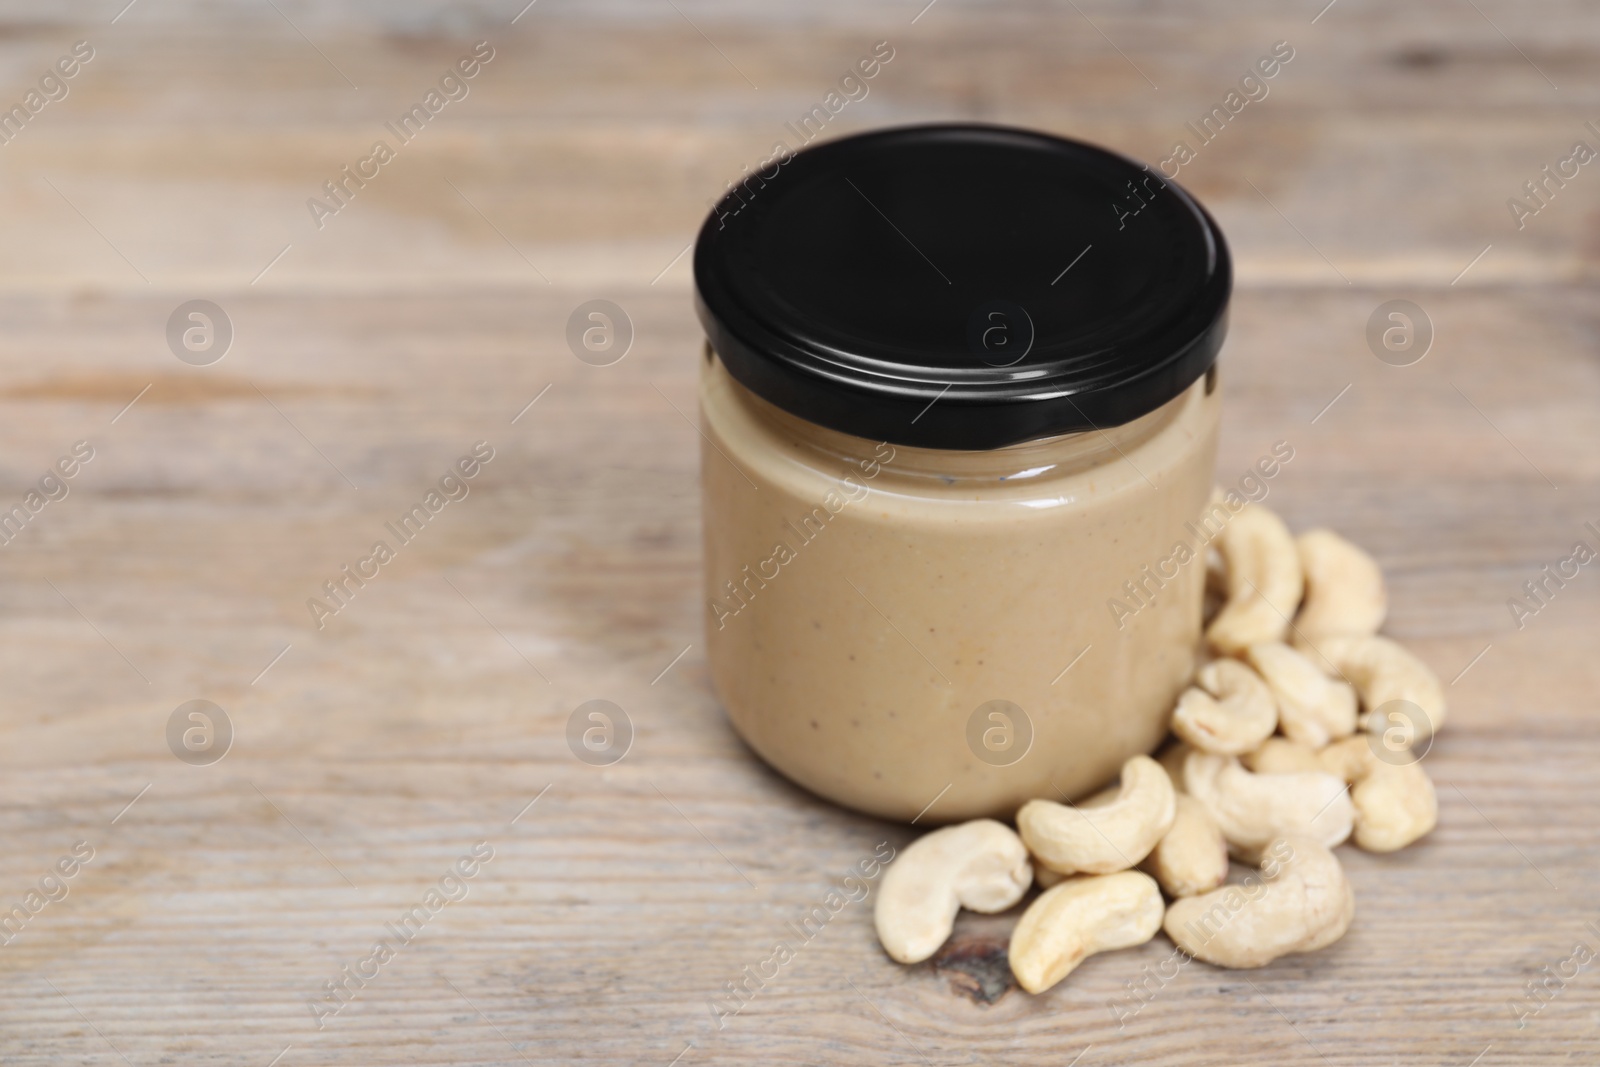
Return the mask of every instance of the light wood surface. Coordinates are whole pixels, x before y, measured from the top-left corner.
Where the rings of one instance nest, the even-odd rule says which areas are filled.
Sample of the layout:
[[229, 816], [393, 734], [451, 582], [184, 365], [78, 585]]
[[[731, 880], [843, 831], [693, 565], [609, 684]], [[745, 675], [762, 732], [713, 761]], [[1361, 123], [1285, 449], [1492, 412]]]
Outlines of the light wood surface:
[[[79, 439], [96, 455], [0, 554], [0, 905], [19, 901], [81, 840], [94, 856], [0, 951], [0, 1062], [7, 1064], [1083, 1064], [1516, 1064], [1600, 1059], [1600, 964], [1586, 967], [1519, 1028], [1508, 1003], [1595, 933], [1600, 572], [1589, 566], [1518, 632], [1505, 602], [1600, 520], [1600, 378], [1594, 297], [1600, 169], [1585, 167], [1519, 232], [1504, 203], [1600, 120], [1600, 12], [1576, 3], [1428, 2], [1048, 4], [1025, 0], [799, 4], [563, 2], [455, 4], [209, 4], [114, 0], [3, 14], [0, 102], [16, 101], [76, 39], [97, 55], [0, 155], [0, 503], [8, 507]], [[1280, 438], [1297, 450], [1268, 499], [1297, 528], [1327, 523], [1375, 551], [1391, 578], [1392, 632], [1453, 683], [1451, 720], [1427, 761], [1440, 789], [1440, 828], [1417, 848], [1385, 858], [1343, 851], [1359, 899], [1355, 928], [1329, 951], [1242, 974], [1189, 965], [1120, 1029], [1107, 1005], [1172, 951], [1166, 940], [1091, 961], [1044, 997], [1004, 988], [1003, 945], [1013, 917], [963, 916], [943, 962], [903, 969], [878, 950], [867, 903], [850, 904], [725, 1028], [707, 1007], [882, 840], [901, 846], [914, 832], [830, 808], [779, 780], [736, 741], [708, 690], [701, 648], [694, 375], [699, 341], [684, 250], [711, 198], [880, 39], [897, 55], [833, 129], [952, 117], [1035, 124], [1157, 159], [1279, 39], [1297, 56], [1180, 177], [1222, 221], [1238, 261], [1219, 481], [1230, 481]], [[319, 632], [304, 606], [479, 439], [496, 449], [480, 477]], [[458, 100], [319, 231], [304, 204], [479, 41], [496, 55]], [[308, 1005], [481, 840], [494, 858], [321, 1030]], [[595, 296], [620, 302], [637, 328], [632, 351], [610, 368], [579, 363], [562, 340], [568, 313]], [[1397, 296], [1418, 301], [1437, 326], [1432, 352], [1407, 369], [1380, 364], [1363, 340], [1368, 314]], [[569, 712], [596, 697], [626, 708], [637, 732], [630, 754], [608, 769], [579, 763], [564, 740]], [[237, 331], [226, 359], [192, 368], [167, 351], [167, 316], [194, 297], [218, 301]], [[220, 763], [190, 767], [167, 749], [168, 716], [197, 697], [224, 707], [237, 735]]]

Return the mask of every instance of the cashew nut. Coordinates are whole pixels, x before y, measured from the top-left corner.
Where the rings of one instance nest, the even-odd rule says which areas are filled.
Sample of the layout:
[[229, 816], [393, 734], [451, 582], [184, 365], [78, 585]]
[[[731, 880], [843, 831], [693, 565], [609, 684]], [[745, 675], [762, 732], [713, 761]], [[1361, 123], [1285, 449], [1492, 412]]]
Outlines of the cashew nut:
[[1407, 723], [1415, 732], [1410, 744], [1419, 746], [1443, 725], [1446, 715], [1444, 691], [1437, 676], [1416, 656], [1392, 640], [1378, 635], [1327, 637], [1302, 650], [1313, 659], [1328, 664], [1329, 673], [1341, 675], [1353, 685], [1360, 696], [1362, 706], [1370, 715], [1391, 701], [1405, 700], [1421, 709], [1420, 721]]
[[[1034, 864], [1034, 884], [1041, 890], [1052, 888], [1072, 876], [1052, 870], [1042, 864]], [[1079, 809], [1098, 807], [1111, 802], [1116, 798], [1120, 791], [1118, 787], [1114, 786], [1103, 790], [1081, 801], [1077, 805]]]
[[1168, 775], [1175, 792], [1180, 794], [1184, 792], [1184, 767], [1188, 754], [1195, 750], [1185, 742], [1178, 741], [1170, 744], [1160, 752], [1156, 758]]
[[[1075, 875], [1065, 875], [1057, 870], [1052, 870], [1044, 864], [1034, 864], [1034, 885], [1041, 889], [1047, 889], [1058, 885]], [[1093, 795], [1078, 801], [1078, 811], [1087, 808], [1101, 808], [1114, 801], [1122, 790], [1113, 785], [1108, 789], [1103, 789]]]
[[1377, 761], [1370, 747], [1368, 737], [1364, 735], [1345, 739], [1330, 745], [1315, 754], [1318, 766], [1327, 773], [1332, 774], [1348, 783], [1354, 784], [1366, 776]]
[[1093, 807], [1071, 807], [1047, 800], [1030, 800], [1018, 811], [1017, 824], [1022, 839], [1039, 863], [1065, 874], [1084, 872], [1102, 874], [1129, 869], [1145, 857], [1170, 827], [1175, 815], [1174, 790], [1164, 769], [1148, 756], [1133, 756], [1122, 766], [1120, 790], [1112, 801]]
[[1176, 815], [1172, 826], [1141, 865], [1141, 869], [1154, 876], [1166, 894], [1173, 897], [1187, 897], [1216, 888], [1225, 881], [1229, 871], [1228, 846], [1220, 828], [1202, 804], [1186, 794], [1178, 794], [1176, 798]]
[[1334, 854], [1315, 840], [1300, 836], [1274, 838], [1262, 855], [1262, 881], [1244, 886], [1228, 886], [1206, 894], [1175, 901], [1168, 909], [1164, 923], [1165, 931], [1185, 954], [1225, 968], [1258, 968], [1286, 954], [1324, 948], [1345, 934], [1354, 915], [1354, 898], [1348, 881]]
[[1381, 571], [1376, 562], [1362, 549], [1329, 530], [1317, 529], [1302, 534], [1296, 541], [1305, 581], [1305, 598], [1295, 625], [1296, 630], [1312, 643], [1336, 635], [1369, 635], [1377, 632], [1386, 614], [1387, 596]]
[[1060, 981], [1088, 956], [1099, 952], [1135, 946], [1149, 941], [1162, 926], [1163, 902], [1157, 883], [1147, 875], [1133, 870], [1116, 873], [1071, 878], [1040, 895], [1023, 914], [1013, 931], [1009, 947], [1009, 964], [1020, 986], [1032, 994], [1045, 991]]
[[1031, 884], [1032, 875], [1025, 845], [1010, 828], [994, 820], [981, 819], [936, 830], [912, 842], [885, 871], [875, 906], [875, 923], [879, 939], [890, 956], [901, 963], [917, 963], [933, 955], [951, 934], [960, 907], [987, 913], [1001, 912], [1016, 903]]
[[1319, 753], [1308, 745], [1282, 737], [1269, 737], [1257, 750], [1240, 756], [1241, 762], [1250, 770], [1258, 774], [1272, 774], [1325, 771], [1329, 769], [1319, 760]]
[[1197, 686], [1186, 690], [1180, 698], [1172, 720], [1172, 730], [1199, 750], [1225, 755], [1235, 755], [1254, 750], [1276, 729], [1278, 720], [1277, 703], [1270, 688], [1250, 667], [1233, 659], [1220, 659], [1207, 664], [1197, 673]]
[[1342, 779], [1324, 772], [1254, 774], [1243, 767], [1237, 758], [1192, 751], [1185, 761], [1185, 790], [1201, 803], [1220, 827], [1235, 854], [1253, 859], [1259, 850], [1276, 837], [1292, 834], [1306, 835], [1331, 848], [1346, 840], [1352, 829], [1354, 810]]
[[1372, 746], [1376, 739], [1358, 735], [1323, 749], [1319, 756], [1326, 769], [1352, 783], [1351, 795], [1355, 811], [1354, 842], [1365, 851], [1390, 852], [1406, 847], [1432, 830], [1437, 824], [1437, 798], [1433, 784], [1418, 760], [1394, 764], [1378, 758]]
[[1233, 516], [1215, 541], [1225, 561], [1228, 600], [1206, 629], [1206, 637], [1212, 646], [1225, 653], [1236, 653], [1253, 644], [1283, 640], [1303, 594], [1303, 577], [1298, 552], [1289, 530], [1279, 517], [1261, 505], [1249, 505]]
[[1072, 876], [1062, 874], [1051, 870], [1041, 865], [1035, 865], [1033, 869], [1034, 883], [1040, 890], [1045, 890], [1053, 887]]
[[1249, 661], [1266, 681], [1277, 701], [1280, 722], [1284, 734], [1313, 748], [1322, 748], [1332, 739], [1349, 736], [1356, 728], [1357, 699], [1355, 691], [1344, 682], [1328, 678], [1311, 659], [1282, 642], [1251, 645], [1246, 654]]
[[[1220, 551], [1213, 545], [1206, 548], [1205, 559], [1206, 566], [1202, 610], [1202, 627], [1208, 626], [1227, 599], [1225, 566]], [[1213, 509], [1221, 498], [1219, 494], [1214, 494], [1212, 504], [1208, 511]]]

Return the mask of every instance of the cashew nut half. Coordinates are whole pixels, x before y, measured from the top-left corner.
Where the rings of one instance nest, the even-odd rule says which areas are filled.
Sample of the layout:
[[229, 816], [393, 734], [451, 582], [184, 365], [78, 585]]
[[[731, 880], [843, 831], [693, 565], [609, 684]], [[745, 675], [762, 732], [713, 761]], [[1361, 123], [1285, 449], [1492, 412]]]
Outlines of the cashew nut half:
[[1345, 840], [1352, 830], [1354, 811], [1343, 780], [1325, 772], [1254, 774], [1244, 768], [1236, 758], [1191, 751], [1185, 763], [1185, 790], [1203, 805], [1220, 827], [1235, 854], [1254, 860], [1259, 850], [1276, 837], [1292, 834], [1308, 835], [1330, 849]]
[[1323, 948], [1342, 937], [1354, 916], [1354, 898], [1348, 881], [1334, 854], [1315, 840], [1300, 836], [1273, 839], [1262, 856], [1262, 881], [1246, 886], [1228, 886], [1203, 895], [1177, 900], [1169, 907], [1163, 924], [1167, 933], [1185, 954], [1225, 968], [1258, 968], [1286, 954]]
[[875, 923], [879, 939], [890, 956], [901, 963], [915, 963], [931, 957], [951, 934], [960, 907], [987, 913], [1000, 912], [1018, 902], [1033, 880], [1025, 845], [1010, 828], [995, 820], [981, 819], [936, 830], [912, 842], [885, 871], [875, 906]]
[[1175, 816], [1174, 790], [1165, 770], [1151, 758], [1141, 755], [1130, 758], [1121, 769], [1121, 789], [1112, 801], [1092, 807], [1071, 807], [1048, 800], [1030, 800], [1018, 811], [1017, 824], [1022, 840], [1039, 863], [1063, 874], [1082, 872], [1102, 874], [1128, 869], [1144, 858], [1169, 829]]
[[1327, 771], [1327, 767], [1320, 761], [1318, 751], [1303, 743], [1276, 736], [1268, 738], [1257, 750], [1241, 756], [1241, 762], [1250, 770], [1258, 774], [1270, 774]]
[[1432, 830], [1437, 824], [1438, 807], [1435, 788], [1419, 760], [1395, 764], [1379, 758], [1372, 747], [1379, 739], [1358, 735], [1323, 749], [1319, 756], [1326, 769], [1352, 783], [1351, 795], [1355, 811], [1354, 842], [1365, 851], [1390, 852], [1406, 847]]
[[1444, 690], [1437, 676], [1416, 656], [1392, 640], [1377, 635], [1328, 637], [1302, 649], [1311, 659], [1328, 664], [1329, 673], [1344, 676], [1360, 695], [1362, 705], [1369, 714], [1377, 711], [1390, 701], [1405, 700], [1421, 709], [1420, 721], [1407, 723], [1415, 731], [1411, 741], [1413, 747], [1420, 746], [1443, 725], [1446, 715]]
[[1261, 505], [1248, 505], [1232, 518], [1217, 537], [1217, 545], [1225, 561], [1228, 600], [1206, 629], [1206, 636], [1211, 645], [1224, 653], [1237, 653], [1253, 644], [1283, 640], [1303, 594], [1303, 577], [1298, 552], [1289, 530], [1280, 518]]
[[1014, 928], [1009, 947], [1009, 964], [1020, 986], [1031, 993], [1041, 993], [1060, 981], [1088, 956], [1099, 952], [1135, 946], [1149, 941], [1161, 927], [1164, 905], [1156, 881], [1139, 871], [1073, 877], [1041, 894], [1024, 913]]
[[1277, 728], [1278, 706], [1271, 689], [1252, 668], [1236, 660], [1220, 659], [1207, 664], [1197, 673], [1197, 686], [1186, 690], [1180, 698], [1172, 720], [1173, 731], [1198, 749], [1223, 755], [1235, 755], [1254, 750]]
[[1314, 662], [1286, 644], [1274, 642], [1250, 646], [1246, 654], [1249, 661], [1266, 681], [1277, 700], [1280, 724], [1285, 735], [1319, 750], [1333, 739], [1351, 735], [1356, 728], [1357, 712], [1356, 692], [1344, 682], [1328, 678]]
[[1220, 828], [1202, 804], [1186, 794], [1178, 794], [1176, 798], [1176, 815], [1171, 827], [1141, 864], [1141, 869], [1154, 876], [1166, 894], [1173, 897], [1185, 897], [1208, 891], [1222, 885], [1229, 872], [1228, 846]]
[[1381, 570], [1371, 556], [1357, 546], [1329, 530], [1315, 529], [1302, 534], [1296, 542], [1305, 580], [1305, 598], [1295, 625], [1296, 630], [1312, 643], [1336, 635], [1369, 635], [1377, 632], [1386, 614], [1387, 596]]

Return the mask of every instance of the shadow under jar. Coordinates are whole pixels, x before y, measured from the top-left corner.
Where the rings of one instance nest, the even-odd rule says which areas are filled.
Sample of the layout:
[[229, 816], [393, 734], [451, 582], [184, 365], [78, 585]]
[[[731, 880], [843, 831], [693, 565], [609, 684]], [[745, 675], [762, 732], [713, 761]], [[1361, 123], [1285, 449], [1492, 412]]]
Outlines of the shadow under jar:
[[714, 688], [739, 734], [775, 769], [820, 796], [877, 816], [930, 823], [1012, 814], [1028, 798], [1080, 798], [1114, 778], [1123, 761], [1160, 743], [1173, 702], [1194, 671], [1206, 566], [1204, 533], [1195, 523], [1211, 492], [1220, 407], [1215, 368], [1231, 287], [1231, 261], [1217, 225], [1187, 193], [1149, 169], [1093, 145], [994, 126], [939, 125], [887, 130], [836, 140], [778, 160], [725, 197], [702, 228], [695, 252], [696, 303], [708, 336], [700, 393], [708, 655]]

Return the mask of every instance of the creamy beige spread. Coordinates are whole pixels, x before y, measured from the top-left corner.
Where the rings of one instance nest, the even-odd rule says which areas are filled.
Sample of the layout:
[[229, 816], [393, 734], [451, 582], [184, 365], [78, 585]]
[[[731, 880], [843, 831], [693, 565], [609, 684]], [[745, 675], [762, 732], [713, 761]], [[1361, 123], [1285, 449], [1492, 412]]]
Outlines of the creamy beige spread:
[[1203, 379], [1161, 408], [1127, 425], [979, 453], [891, 446], [828, 430], [780, 411], [732, 380], [715, 357], [706, 360], [701, 387], [708, 646], [713, 685], [738, 733], [774, 768], [823, 797], [871, 814], [928, 824], [986, 816], [1009, 817], [1028, 798], [1080, 798], [1112, 779], [1128, 756], [1151, 750], [1165, 734], [1172, 704], [1194, 669], [1205, 573], [1204, 551], [1174, 551], [1210, 494], [1221, 397]]

